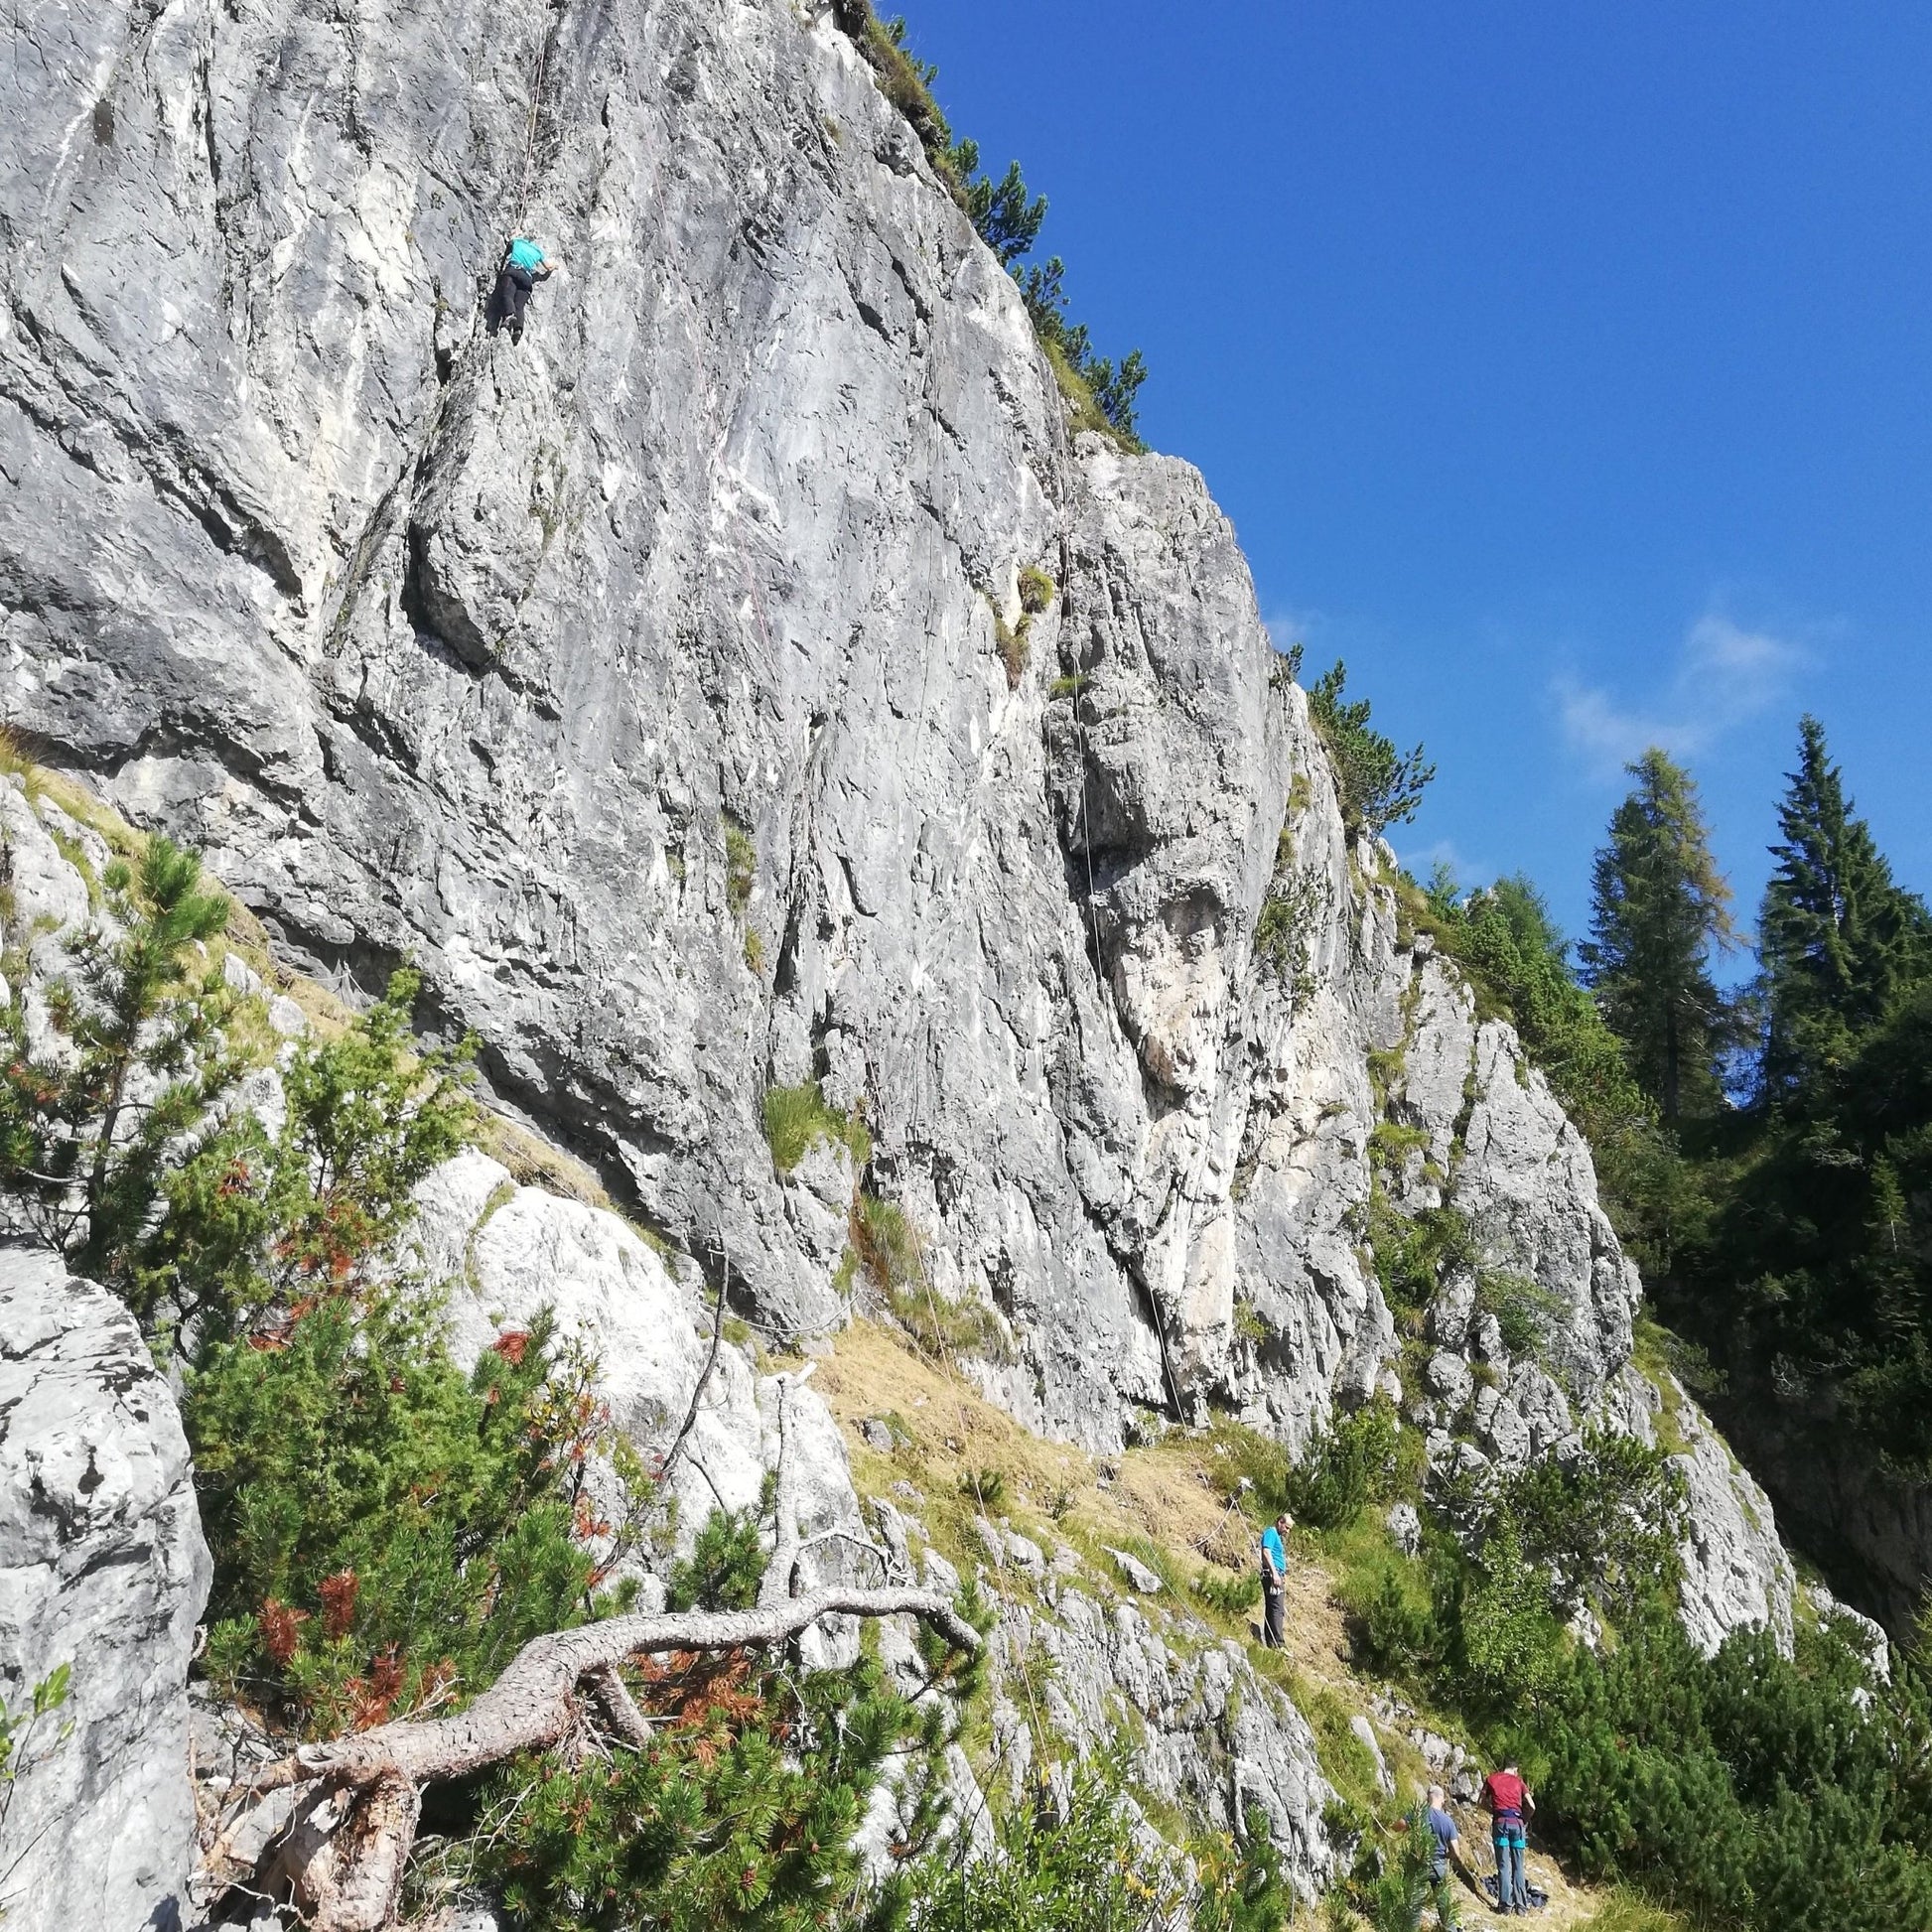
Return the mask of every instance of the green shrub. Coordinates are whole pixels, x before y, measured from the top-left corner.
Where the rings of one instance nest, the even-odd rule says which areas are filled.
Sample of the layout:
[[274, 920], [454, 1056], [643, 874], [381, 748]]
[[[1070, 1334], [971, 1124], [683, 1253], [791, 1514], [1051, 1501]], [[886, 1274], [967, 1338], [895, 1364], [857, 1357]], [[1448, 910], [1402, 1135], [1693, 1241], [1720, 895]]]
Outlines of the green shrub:
[[898, 1204], [864, 1191], [855, 1198], [849, 1229], [852, 1245], [868, 1278], [889, 1297], [905, 1290], [925, 1287], [924, 1243], [916, 1226]]
[[871, 1138], [860, 1117], [838, 1113], [825, 1102], [818, 1082], [807, 1082], [800, 1085], [768, 1088], [761, 1103], [764, 1134], [778, 1172], [791, 1173], [814, 1145], [822, 1141], [846, 1147], [856, 1168], [863, 1171], [871, 1158]]
[[[71, 1723], [49, 1723], [69, 1700], [71, 1677], [71, 1663], [63, 1662], [31, 1688], [24, 1709], [12, 1714], [0, 1704], [0, 1846], [6, 1842], [4, 1828], [19, 1779], [72, 1734]], [[13, 1867], [0, 1867], [0, 1887], [4, 1885]], [[0, 1919], [5, 1919], [5, 1891], [0, 1889]], [[0, 738], [0, 753], [4, 753], [6, 740]]]
[[1242, 1572], [1226, 1575], [1204, 1570], [1196, 1574], [1188, 1583], [1189, 1593], [1206, 1608], [1226, 1618], [1240, 1619], [1260, 1601], [1261, 1582], [1258, 1568]]
[[1553, 1578], [1552, 1596], [1559, 1615], [1569, 1618], [1590, 1597], [1613, 1618], [1632, 1613], [1643, 1603], [1670, 1597], [1679, 1582], [1686, 1496], [1685, 1477], [1664, 1449], [1587, 1425], [1577, 1446], [1567, 1453], [1540, 1457], [1507, 1479], [1495, 1507], [1518, 1526], [1524, 1559]]
[[701, 1527], [690, 1555], [672, 1566], [666, 1578], [666, 1610], [674, 1611], [697, 1609], [709, 1611], [744, 1610], [755, 1606], [768, 1561], [760, 1540], [758, 1511], [716, 1509]]
[[[158, 836], [147, 847], [137, 873], [117, 859], [101, 881], [112, 925], [90, 925], [66, 940], [72, 971], [49, 985], [46, 1009], [65, 1050], [37, 1061], [30, 1046], [22, 995], [15, 990], [0, 1015], [7, 1050], [0, 1057], [0, 1177], [28, 1230], [82, 1274], [124, 1293], [157, 1194], [193, 1150], [193, 1131], [243, 1070], [223, 1048], [219, 1031], [233, 1009], [212, 969], [196, 970], [203, 942], [222, 932], [230, 910], [225, 896], [203, 887], [200, 856]], [[144, 1085], [154, 1090], [137, 1105], [134, 1093]]]
[[910, 1932], [1151, 1932], [1187, 1921], [1199, 1932], [1281, 1932], [1294, 1903], [1264, 1822], [1257, 1813], [1239, 1840], [1224, 1836], [1163, 1854], [1150, 1851], [1128, 1812], [1126, 1780], [1119, 1766], [1092, 1759], [1074, 1768], [1064, 1804], [1046, 1787], [999, 1820], [999, 1856], [966, 1863], [939, 1857], [910, 1873]]
[[1479, 1255], [1473, 1229], [1464, 1213], [1447, 1206], [1424, 1210], [1410, 1217], [1398, 1212], [1378, 1182], [1372, 1186], [1369, 1207], [1369, 1241], [1378, 1281], [1390, 1309], [1419, 1315], [1432, 1302], [1449, 1274], [1473, 1270]]
[[900, 1860], [918, 1859], [930, 1846], [940, 1814], [938, 1756], [948, 1733], [948, 1710], [937, 1701], [917, 1708], [893, 1693], [878, 1660], [863, 1656], [847, 1670], [801, 1673], [743, 1651], [655, 1660], [629, 1676], [643, 1707], [664, 1713], [645, 1748], [617, 1748], [583, 1762], [562, 1749], [513, 1761], [483, 1781], [478, 1810], [492, 1826], [471, 1842], [466, 1879], [493, 1893], [522, 1932], [612, 1932], [644, 1924], [668, 1932], [712, 1932], [727, 1925], [809, 1932], [833, 1922], [887, 1926], [902, 1919], [903, 1880], [889, 1880], [887, 1897], [849, 1920], [830, 1917], [834, 1904], [862, 1905], [870, 1891], [858, 1837], [873, 1791], [891, 1769], [901, 1774], [912, 1826], [892, 1848]]
[[1441, 1651], [1434, 1602], [1417, 1567], [1390, 1566], [1380, 1571], [1376, 1585], [1352, 1616], [1356, 1653], [1366, 1667], [1391, 1678], [1414, 1678], [1435, 1661]]
[[1587, 1875], [1625, 1880], [1690, 1916], [1717, 1927], [1804, 1926], [1811, 1932], [1877, 1932], [1932, 1923], [1932, 1811], [1927, 1742], [1932, 1714], [1923, 1673], [1908, 1661], [1891, 1693], [1873, 1694], [1856, 1660], [1833, 1638], [1805, 1638], [1795, 1659], [1782, 1658], [1763, 1630], [1737, 1631], [1709, 1662], [1699, 1656], [1668, 1609], [1661, 1608], [1626, 1627], [1619, 1647], [1600, 1656], [1575, 1651], [1545, 1692], [1535, 1718], [1540, 1817], [1572, 1846]]
[[593, 1537], [628, 1548], [636, 1523], [600, 1521], [584, 1482], [589, 1451], [614, 1452], [636, 1485], [632, 1500], [641, 1516], [644, 1484], [592, 1395], [593, 1365], [555, 1343], [547, 1317], [485, 1350], [469, 1378], [451, 1365], [419, 1289], [325, 1297], [295, 1315], [268, 1347], [258, 1337], [218, 1344], [189, 1380], [184, 1406], [206, 1532], [215, 1559], [206, 1670], [226, 1695], [243, 1697], [306, 1735], [328, 1736], [410, 1711], [429, 1698], [474, 1697], [529, 1638], [578, 1621], [589, 1611], [602, 1569], [587, 1545]]
[[1372, 728], [1369, 700], [1344, 701], [1346, 672], [1339, 660], [1309, 691], [1311, 715], [1327, 748], [1334, 768], [1343, 817], [1350, 830], [1374, 837], [1414, 816], [1426, 787], [1435, 777], [1435, 766], [1426, 761], [1421, 745], [1405, 757], [1398, 754], [1392, 741]]
[[187, 1337], [196, 1355], [227, 1340], [269, 1329], [317, 1296], [356, 1295], [382, 1284], [392, 1271], [388, 1258], [416, 1216], [416, 1185], [471, 1139], [477, 1115], [468, 1091], [472, 1042], [450, 1049], [423, 1049], [412, 1039], [409, 1019], [419, 980], [407, 971], [392, 975], [386, 997], [337, 1038], [306, 1042], [283, 1065], [286, 1121], [272, 1139], [252, 1113], [234, 1112], [199, 1140], [192, 1154], [160, 1183], [161, 1210], [114, 1271], [124, 1296], [150, 1334]]
[[1535, 1700], [1562, 1670], [1569, 1640], [1553, 1609], [1550, 1580], [1525, 1559], [1516, 1520], [1505, 1515], [1489, 1535], [1472, 1567], [1452, 1574], [1437, 1612], [1438, 1621], [1447, 1627], [1449, 1682], [1463, 1709], [1489, 1718]]
[[1019, 573], [1019, 593], [1023, 611], [1030, 616], [1041, 615], [1049, 608], [1056, 590], [1053, 580], [1046, 572], [1035, 566], [1024, 566]]
[[1245, 1510], [1256, 1512], [1269, 1522], [1288, 1505], [1291, 1459], [1284, 1445], [1242, 1424], [1221, 1416], [1212, 1423], [1208, 1445], [1208, 1478], [1223, 1504], [1241, 1502]]
[[1495, 1315], [1504, 1346], [1512, 1357], [1540, 1356], [1563, 1306], [1561, 1299], [1528, 1277], [1501, 1271], [1478, 1270], [1475, 1310]]
[[1436, 1907], [1440, 1924], [1453, 1925], [1453, 1905], [1447, 1878], [1440, 1883], [1432, 1876], [1436, 1843], [1428, 1825], [1427, 1807], [1419, 1803], [1411, 1810], [1395, 1837], [1393, 1858], [1370, 1856], [1352, 1876], [1347, 1888], [1351, 1901], [1375, 1932], [1416, 1932], [1432, 1904]]
[[[807, 1932], [835, 1923], [882, 1932], [904, 1924], [911, 1892], [906, 1873], [925, 1869], [944, 1811], [943, 1753], [981, 1680], [982, 1656], [961, 1655], [921, 1626], [913, 1638], [930, 1695], [913, 1705], [893, 1692], [874, 1654], [838, 1671], [804, 1672], [785, 1654], [674, 1652], [624, 1667], [628, 1687], [653, 1724], [646, 1746], [612, 1745], [587, 1755], [569, 1744], [498, 1767], [475, 1795], [472, 1815], [487, 1827], [459, 1840], [444, 1878], [493, 1893], [527, 1932], [621, 1932], [639, 1925], [688, 1932], [735, 1925]], [[692, 1555], [670, 1572], [669, 1606], [729, 1610], [755, 1601], [765, 1567], [757, 1513], [717, 1511], [702, 1529]], [[899, 1823], [890, 1847], [898, 1869], [875, 1890], [856, 1840], [875, 1790], [889, 1778], [897, 1788]], [[970, 1586], [955, 1607], [984, 1634], [992, 1619]]]
[[1304, 980], [1311, 968], [1311, 940], [1327, 905], [1327, 878], [1316, 872], [1290, 869], [1273, 879], [1258, 915], [1255, 933], [1255, 956], [1278, 976]]
[[981, 1467], [963, 1473], [957, 1483], [959, 1494], [983, 1511], [996, 1509], [1005, 1497], [1005, 1474], [997, 1468]]
[[989, 600], [997, 648], [1006, 672], [1010, 689], [1018, 689], [1030, 660], [1029, 621], [1024, 615], [1018, 627], [1009, 624], [1000, 609]]
[[1368, 1503], [1387, 1499], [1393, 1494], [1399, 1470], [1398, 1422], [1391, 1404], [1379, 1399], [1335, 1420], [1328, 1429], [1311, 1441], [1299, 1463], [1289, 1471], [1286, 1484], [1288, 1506], [1297, 1522], [1316, 1529], [1338, 1529], [1352, 1522]]

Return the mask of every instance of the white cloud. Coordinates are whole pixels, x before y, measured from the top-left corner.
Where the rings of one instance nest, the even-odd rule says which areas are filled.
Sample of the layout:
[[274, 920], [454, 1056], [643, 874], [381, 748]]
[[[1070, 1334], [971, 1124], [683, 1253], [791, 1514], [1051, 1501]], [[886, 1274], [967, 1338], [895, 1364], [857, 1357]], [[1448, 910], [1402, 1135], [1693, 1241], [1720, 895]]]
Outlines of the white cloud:
[[1446, 865], [1464, 890], [1493, 884], [1497, 874], [1493, 865], [1464, 859], [1452, 840], [1444, 838], [1422, 847], [1398, 849], [1398, 859], [1413, 877], [1426, 884], [1438, 864]]
[[1642, 709], [1621, 707], [1605, 688], [1565, 676], [1554, 687], [1565, 737], [1599, 775], [1615, 773], [1653, 745], [1679, 757], [1697, 753], [1782, 699], [1807, 656], [1799, 646], [1764, 631], [1748, 630], [1715, 612], [1698, 620], [1687, 631], [1670, 687], [1657, 704]]

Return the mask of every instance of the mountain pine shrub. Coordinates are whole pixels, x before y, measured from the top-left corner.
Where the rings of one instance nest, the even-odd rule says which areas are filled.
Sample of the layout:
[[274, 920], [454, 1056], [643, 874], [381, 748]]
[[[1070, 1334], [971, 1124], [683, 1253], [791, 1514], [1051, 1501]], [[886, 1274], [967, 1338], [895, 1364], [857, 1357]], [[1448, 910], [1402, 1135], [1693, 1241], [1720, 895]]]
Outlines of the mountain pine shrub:
[[1406, 756], [1399, 754], [1393, 742], [1372, 727], [1370, 700], [1345, 701], [1346, 670], [1339, 660], [1309, 689], [1310, 712], [1328, 752], [1334, 767], [1343, 820], [1354, 834], [1379, 838], [1390, 826], [1409, 821], [1419, 807], [1423, 793], [1435, 775], [1435, 766], [1426, 760], [1420, 744]]
[[[328, 1737], [484, 1689], [526, 1640], [589, 1615], [609, 1565], [640, 1539], [649, 1485], [593, 1392], [593, 1366], [581, 1352], [558, 1344], [547, 1319], [501, 1337], [466, 1377], [450, 1361], [419, 1284], [361, 1294], [330, 1293], [292, 1314], [281, 1331], [217, 1343], [190, 1378], [183, 1406], [215, 1572], [206, 1668], [211, 1680], [305, 1736]], [[603, 1488], [590, 1475], [598, 1455], [615, 1465]], [[612, 1522], [610, 1490], [622, 1493]]]

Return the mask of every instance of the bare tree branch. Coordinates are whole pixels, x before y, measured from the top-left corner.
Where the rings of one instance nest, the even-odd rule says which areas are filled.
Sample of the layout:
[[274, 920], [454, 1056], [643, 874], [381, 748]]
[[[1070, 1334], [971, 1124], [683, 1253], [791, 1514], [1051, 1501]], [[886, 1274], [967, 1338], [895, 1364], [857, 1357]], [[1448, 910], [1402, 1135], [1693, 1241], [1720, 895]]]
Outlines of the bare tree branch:
[[[390, 1923], [415, 1832], [423, 1785], [475, 1774], [514, 1755], [559, 1744], [582, 1718], [581, 1690], [589, 1690], [616, 1734], [633, 1743], [649, 1736], [648, 1723], [615, 1674], [623, 1659], [664, 1652], [770, 1648], [788, 1642], [825, 1615], [917, 1615], [963, 1652], [977, 1652], [982, 1640], [945, 1593], [910, 1587], [863, 1588], [834, 1586], [746, 1611], [630, 1614], [539, 1637], [526, 1644], [496, 1681], [462, 1713], [434, 1720], [402, 1720], [326, 1744], [310, 1745], [252, 1775], [242, 1787], [250, 1797], [303, 1784], [317, 1787], [316, 1798], [304, 1801], [280, 1863], [315, 1932], [378, 1932]], [[622, 1697], [615, 1713], [609, 1700], [612, 1681]], [[794, 1513], [791, 1548], [797, 1547]]]
[[597, 1665], [586, 1671], [583, 1682], [593, 1697], [613, 1733], [621, 1741], [637, 1749], [646, 1748], [652, 1737], [650, 1723], [639, 1709], [616, 1665]]
[[722, 1250], [723, 1261], [712, 1335], [706, 1361], [693, 1390], [685, 1417], [662, 1462], [659, 1472], [660, 1483], [668, 1479], [699, 1415], [701, 1400], [715, 1367], [722, 1342], [722, 1332], [726, 1313], [730, 1264], [728, 1243]]
[[800, 1371], [777, 1377], [777, 1417], [779, 1441], [776, 1464], [775, 1523], [774, 1548], [759, 1589], [759, 1608], [768, 1609], [789, 1599], [794, 1593], [800, 1546], [798, 1519], [798, 1488], [794, 1457], [789, 1453], [790, 1410], [792, 1395], [810, 1378], [817, 1364], [808, 1362]]

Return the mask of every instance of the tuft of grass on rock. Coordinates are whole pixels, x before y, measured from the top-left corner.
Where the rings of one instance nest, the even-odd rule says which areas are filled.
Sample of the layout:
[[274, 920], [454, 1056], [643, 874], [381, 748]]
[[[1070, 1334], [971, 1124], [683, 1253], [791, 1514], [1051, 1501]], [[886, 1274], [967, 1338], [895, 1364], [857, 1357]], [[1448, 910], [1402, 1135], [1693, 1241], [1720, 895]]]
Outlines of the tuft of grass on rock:
[[819, 1083], [807, 1082], [792, 1086], [780, 1086], [767, 1089], [762, 1104], [764, 1134], [779, 1173], [793, 1172], [814, 1144], [823, 1142], [844, 1146], [851, 1155], [856, 1168], [863, 1170], [871, 1158], [871, 1138], [860, 1117], [840, 1113], [825, 1102]]

